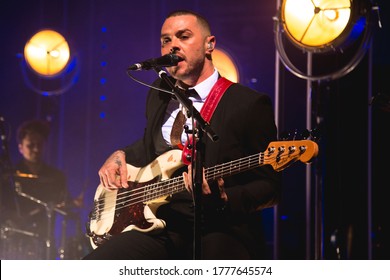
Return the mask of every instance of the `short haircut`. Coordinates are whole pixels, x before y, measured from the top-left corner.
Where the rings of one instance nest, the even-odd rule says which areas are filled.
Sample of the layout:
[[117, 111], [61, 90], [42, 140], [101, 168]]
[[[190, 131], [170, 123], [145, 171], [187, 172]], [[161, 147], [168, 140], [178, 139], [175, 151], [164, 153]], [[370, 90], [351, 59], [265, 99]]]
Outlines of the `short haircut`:
[[210, 25], [207, 19], [201, 15], [193, 11], [183, 9], [185, 10], [176, 10], [171, 12], [167, 15], [166, 19], [171, 17], [183, 15], [192, 15], [196, 17], [199, 23], [205, 30], [207, 32], [211, 35], [211, 30]]
[[50, 127], [48, 123], [48, 122], [40, 120], [30, 120], [25, 122], [23, 122], [19, 127], [18, 126], [16, 138], [17, 136], [17, 142], [20, 144], [27, 135], [34, 133], [36, 133], [40, 135], [41, 135], [46, 141], [48, 137], [50, 132]]

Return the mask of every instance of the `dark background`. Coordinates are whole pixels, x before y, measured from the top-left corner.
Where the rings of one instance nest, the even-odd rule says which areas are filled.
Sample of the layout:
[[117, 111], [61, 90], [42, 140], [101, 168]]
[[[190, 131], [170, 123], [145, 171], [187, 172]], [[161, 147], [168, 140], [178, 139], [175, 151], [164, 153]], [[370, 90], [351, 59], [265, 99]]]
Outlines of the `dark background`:
[[[279, 207], [264, 210], [264, 225], [267, 235], [270, 259], [388, 259], [389, 211], [385, 195], [389, 183], [387, 179], [389, 151], [389, 87], [385, 77], [389, 70], [389, 15], [387, 1], [378, 1], [382, 28], [378, 27], [378, 15], [373, 12], [373, 34], [370, 46], [359, 65], [348, 74], [333, 81], [313, 82], [309, 102], [313, 107], [311, 128], [306, 125], [307, 82], [295, 76], [277, 61], [274, 39], [274, 18], [277, 14], [277, 1], [255, 0], [180, 1], [176, 0], [111, 1], [103, 0], [64, 0], [8, 1], [0, 0], [0, 30], [2, 37], [0, 52], [0, 114], [5, 119], [9, 154], [14, 162], [20, 159], [15, 138], [16, 127], [23, 121], [35, 118], [46, 119], [52, 121], [52, 132], [46, 156], [47, 161], [61, 169], [67, 174], [69, 187], [73, 198], [84, 193], [84, 207], [76, 212], [83, 223], [87, 222], [98, 180], [97, 171], [106, 158], [114, 149], [127, 145], [140, 137], [145, 123], [144, 106], [147, 88], [131, 80], [126, 74], [127, 67], [133, 63], [160, 56], [159, 35], [164, 16], [173, 9], [188, 8], [199, 12], [207, 17], [217, 38], [217, 47], [229, 53], [238, 67], [241, 83], [270, 95], [275, 103], [279, 132], [300, 135], [306, 128], [317, 131], [320, 154], [309, 166], [298, 162], [283, 171], [284, 185], [283, 199]], [[59, 78], [47, 80], [36, 77], [23, 62], [23, 48], [33, 34], [45, 27], [56, 30], [67, 38], [71, 48], [73, 66]], [[158, 76], [152, 70], [134, 73], [141, 81], [150, 82]], [[348, 55], [347, 49], [343, 56], [324, 60], [338, 62]], [[305, 64], [305, 56], [298, 54], [296, 60]], [[326, 73], [326, 66], [319, 64], [318, 68]], [[306, 174], [310, 174], [310, 183], [306, 183]], [[69, 231], [68, 236], [73, 237], [75, 233]]]

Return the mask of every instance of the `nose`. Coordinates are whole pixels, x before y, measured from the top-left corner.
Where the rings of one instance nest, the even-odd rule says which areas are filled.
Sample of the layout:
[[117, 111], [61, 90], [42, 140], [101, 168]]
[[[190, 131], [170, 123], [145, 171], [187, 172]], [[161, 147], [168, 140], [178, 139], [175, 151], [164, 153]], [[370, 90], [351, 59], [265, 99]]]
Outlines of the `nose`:
[[170, 53], [173, 54], [180, 49], [177, 47], [173, 47], [170, 49]]
[[39, 152], [41, 149], [41, 145], [39, 144], [33, 144], [32, 146], [32, 150], [35, 152]]

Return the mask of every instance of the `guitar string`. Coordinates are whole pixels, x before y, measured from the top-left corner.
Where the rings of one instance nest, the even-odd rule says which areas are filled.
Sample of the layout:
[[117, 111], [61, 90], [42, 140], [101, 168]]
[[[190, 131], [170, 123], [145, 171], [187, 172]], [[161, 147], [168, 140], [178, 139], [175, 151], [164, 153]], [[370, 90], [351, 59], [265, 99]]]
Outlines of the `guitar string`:
[[[110, 214], [114, 211], [134, 205], [141, 202], [151, 201], [169, 194], [178, 192], [185, 189], [183, 180], [181, 176], [179, 176], [174, 178], [143, 187], [135, 189], [130, 190], [124, 193], [118, 194], [123, 197], [119, 197], [117, 201], [113, 201], [113, 204], [106, 208], [114, 207], [115, 205], [122, 204], [122, 205], [112, 210], [104, 212], [105, 216]], [[232, 166], [232, 162], [242, 161], [245, 163], [244, 159], [232, 161], [231, 163], [225, 163], [205, 170], [205, 175], [206, 179], [221, 177], [220, 173], [221, 174], [231, 174], [239, 172], [243, 168], [248, 171], [248, 166], [253, 168], [258, 166], [258, 162], [259, 154], [253, 155], [246, 158], [247, 164], [241, 164], [237, 166]], [[153, 195], [151, 198], [145, 199], [143, 188], [152, 188], [152, 185], [157, 185], [159, 184], [165, 185], [155, 189], [157, 191], [153, 191]], [[97, 216], [101, 219], [104, 219], [103, 215], [98, 215], [96, 211], [101, 212], [102, 209], [97, 209], [100, 207], [96, 207], [95, 215], [92, 216], [92, 218]], [[210, 176], [209, 174], [213, 173], [212, 169], [221, 169], [221, 166], [224, 166], [221, 172], [214, 172], [214, 176]], [[262, 157], [263, 164], [268, 164], [266, 161], [273, 162], [270, 160], [274, 158], [266, 158]], [[252, 157], [257, 158], [252, 162], [255, 163], [252, 167], [250, 163]], [[129, 192], [137, 192], [141, 196], [136, 196], [133, 194], [129, 194]], [[177, 182], [180, 182], [181, 186], [178, 188]], [[172, 193], [166, 193], [168, 189]], [[130, 200], [125, 200], [130, 196], [131, 196]], [[282, 157], [289, 156], [287, 155], [282, 155]], [[259, 155], [264, 156], [264, 153]], [[226, 168], [227, 165], [230, 168]], [[217, 174], [220, 176], [215, 176]], [[229, 170], [228, 172], [225, 170]], [[130, 204], [123, 204], [128, 203]]]
[[[140, 202], [150, 201], [176, 192], [176, 190], [185, 190], [183, 178], [180, 176], [174, 178], [151, 184], [138, 188], [125, 190], [118, 194], [114, 193], [106, 193], [110, 196], [117, 196], [117, 200], [109, 205], [104, 205], [106, 200], [111, 197], [100, 198], [95, 202], [94, 213], [90, 216], [94, 217], [98, 216], [100, 220], [102, 218], [99, 214], [103, 208], [111, 208], [118, 204], [122, 205], [110, 211], [120, 210], [124, 207], [127, 207]], [[264, 153], [261, 153], [249, 156], [247, 158], [234, 160], [228, 163], [224, 163], [216, 166], [205, 169], [205, 176], [207, 180], [223, 176], [223, 175], [238, 172], [242, 169], [248, 169], [253, 163], [253, 167], [257, 167], [259, 163], [264, 161]], [[179, 179], [181, 186], [176, 184]], [[151, 189], [151, 193], [144, 189]], [[105, 214], [110, 214], [107, 210]], [[160, 185], [162, 187], [154, 187]], [[124, 203], [130, 203], [125, 205]]]
[[[220, 173], [225, 174], [227, 169], [226, 170], [226, 166], [228, 166], [234, 171], [238, 170], [239, 171], [241, 167], [244, 167], [249, 164], [243, 165], [245, 164], [240, 164], [238, 168], [236, 166], [232, 167], [237, 169], [232, 169], [231, 167], [233, 162], [239, 162], [239, 160], [234, 160], [234, 161], [227, 163], [208, 168], [205, 171], [205, 175], [207, 179], [213, 179], [207, 177], [206, 174], [210, 174], [213, 173], [214, 177], [218, 177], [214, 174], [221, 176]], [[118, 194], [118, 198], [120, 199], [120, 196], [127, 195], [128, 195], [128, 192], [132, 192], [142, 190], [144, 193], [143, 189], [151, 188], [151, 189], [155, 190], [159, 190], [159, 188], [154, 188], [153, 186], [161, 184], [166, 184], [175, 179], [176, 178], [182, 178], [181, 176], [177, 176], [177, 177], [143, 186], [143, 187], [132, 189], [125, 190]], [[250, 158], [255, 157], [256, 159], [256, 165], [257, 167], [258, 163], [259, 154], [255, 155], [253, 155], [247, 160], [246, 161], [250, 162], [253, 160]], [[98, 202], [98, 207], [100, 202], [104, 203], [105, 199], [106, 198], [102, 198], [94, 202]], [[151, 200], [160, 197], [158, 194], [155, 198], [151, 197], [146, 201]], [[214, 170], [221, 170], [222, 167], [222, 172], [217, 172]], [[117, 195], [114, 193], [112, 193], [112, 195]], [[240, 160], [244, 162], [245, 163], [242, 159]]]
[[[227, 173], [240, 172], [241, 167], [246, 169], [248, 164], [244, 165], [248, 161], [250, 166], [253, 157], [257, 160], [253, 162], [255, 163], [255, 168], [258, 164], [258, 159], [261, 164], [259, 165], [271, 164], [263, 161], [268, 158], [264, 158], [265, 152], [260, 153], [243, 158], [237, 159], [230, 162], [225, 163], [208, 168], [205, 171], [205, 175], [207, 180], [219, 177], [223, 176], [226, 172], [226, 165], [232, 170]], [[148, 188], [158, 190], [158, 188], [153, 188], [153, 186], [158, 185], [163, 183], [167, 184], [177, 178], [183, 178], [180, 176], [162, 181], [147, 185], [143, 187], [133, 189], [129, 189], [129, 192], [134, 191], [142, 191], [143, 188]], [[287, 155], [283, 154], [281, 155], [276, 155], [277, 158], [278, 156], [280, 161], [283, 157], [287, 156], [291, 156], [291, 154]], [[118, 198], [123, 195], [128, 195], [128, 191], [118, 193]], [[104, 202], [106, 198], [102, 198], [94, 202], [99, 206], [100, 201]], [[154, 199], [161, 197], [160, 193], [159, 195], [145, 200], [146, 201]], [[271, 162], [274, 161], [274, 157], [271, 157], [267, 159]], [[212, 173], [214, 174], [213, 178], [207, 175]], [[239, 163], [237, 170], [237, 165], [231, 166], [235, 163]], [[292, 163], [295, 161], [289, 160], [288, 163]], [[222, 171], [216, 172], [214, 170], [221, 170], [223, 167]], [[160, 189], [165, 189], [167, 188], [162, 186]], [[271, 156], [276, 156], [272, 152]], [[111, 194], [116, 196], [116, 193]], [[152, 192], [156, 194], [156, 191]], [[299, 158], [295, 158], [296, 160]], [[216, 176], [216, 174], [220, 176]]]
[[[114, 204], [109, 207], [114, 207], [121, 200], [123, 205], [114, 209], [114, 211], [130, 206], [137, 203], [142, 202], [151, 201], [169, 194], [174, 193], [185, 189], [181, 175], [172, 179], [166, 180], [150, 185], [150, 184], [140, 188], [132, 189], [129, 191], [118, 193], [118, 201], [113, 200]], [[208, 181], [211, 178], [216, 178], [215, 171], [214, 172], [211, 170], [221, 170], [221, 167], [225, 169], [224, 171], [218, 171], [217, 173], [219, 178], [225, 174], [231, 174], [239, 172], [243, 167], [246, 171], [248, 169], [247, 165], [251, 166], [250, 165], [251, 158], [255, 157], [256, 161], [253, 161], [257, 164], [251, 167], [257, 167], [258, 165], [257, 161], [259, 160], [261, 164], [259, 165], [271, 164], [274, 158], [264, 158], [265, 151], [258, 154], [252, 155], [245, 158], [238, 159], [233, 161], [212, 167], [205, 170], [205, 176]], [[92, 218], [97, 217], [101, 210], [99, 200], [97, 201], [94, 214], [92, 214]], [[278, 157], [280, 161], [284, 157], [293, 155], [290, 153], [296, 151], [291, 149], [288, 155], [278, 153], [279, 154], [274, 155], [273, 151], [270, 155]], [[153, 190], [152, 194], [148, 194], [148, 199], [145, 199], [145, 192], [141, 189], [148, 188]], [[136, 197], [130, 193], [130, 191], [135, 192], [138, 192], [141, 196]], [[170, 193], [167, 193], [167, 189], [170, 188], [166, 186], [172, 185], [172, 181], [174, 189], [171, 187]], [[166, 185], [159, 188], [153, 188], [153, 185]], [[179, 189], [177, 184], [173, 182], [178, 181], [181, 183], [181, 187]], [[295, 157], [295, 161], [290, 160], [286, 163], [290, 164], [299, 159]], [[237, 169], [237, 165], [232, 167], [232, 163], [239, 162]], [[307, 150], [305, 149], [300, 149], [300, 154]], [[112, 211], [106, 211], [105, 214], [109, 215]], [[229, 172], [226, 172], [226, 166], [228, 166]], [[131, 199], [127, 201], [128, 196], [131, 195]], [[213, 177], [208, 175], [214, 173]], [[104, 202], [105, 198], [100, 200]], [[129, 202], [131, 204], [123, 204]], [[98, 218], [103, 218], [102, 215]], [[131, 200], [135, 201], [137, 202], [131, 202]], [[250, 162], [248, 163], [245, 165], [246, 162]], [[300, 146], [301, 148], [304, 146]], [[267, 163], [266, 161], [270, 161]], [[115, 193], [112, 195], [116, 195]]]
[[[118, 195], [117, 201], [113, 201], [113, 205], [110, 205], [105, 208], [115, 207], [113, 206], [120, 204], [122, 205], [110, 211], [103, 212], [108, 216], [113, 211], [128, 207], [137, 203], [155, 200], [159, 198], [185, 189], [183, 180], [181, 176], [180, 176], [142, 187], [123, 192]], [[279, 155], [277, 155], [270, 158], [265, 158], [264, 153], [260, 153], [248, 157], [244, 159], [240, 159], [205, 169], [205, 176], [207, 180], [223, 176], [225, 174], [231, 174], [239, 172], [241, 169], [248, 170], [248, 167], [257, 167], [260, 161], [263, 165], [273, 161], [273, 159]], [[99, 199], [97, 204], [95, 207], [95, 213], [92, 217], [99, 216], [99, 219], [104, 219], [103, 215], [98, 216], [98, 212], [101, 212], [101, 205], [99, 201], [103, 201], [107, 198]], [[153, 191], [149, 194], [145, 195], [144, 188], [149, 188]], [[152, 189], [156, 185], [163, 185], [160, 187]], [[239, 162], [241, 164], [235, 165], [231, 164]], [[291, 155], [282, 155], [281, 158], [284, 157]], [[180, 182], [180, 186], [176, 183]], [[115, 196], [115, 193], [111, 194]], [[130, 197], [130, 200], [126, 199]]]

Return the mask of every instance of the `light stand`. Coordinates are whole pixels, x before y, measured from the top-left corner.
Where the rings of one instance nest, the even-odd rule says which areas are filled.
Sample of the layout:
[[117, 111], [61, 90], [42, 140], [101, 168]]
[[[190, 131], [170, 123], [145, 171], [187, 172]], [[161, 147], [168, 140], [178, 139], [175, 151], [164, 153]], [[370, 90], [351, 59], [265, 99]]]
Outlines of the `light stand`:
[[[370, 12], [378, 8], [372, 6], [369, 0], [321, 0], [317, 1], [307, 0], [283, 0], [278, 11], [278, 15], [274, 17], [275, 23], [275, 43], [280, 59], [286, 68], [294, 75], [307, 81], [306, 94], [306, 126], [311, 131], [313, 82], [329, 81], [337, 79], [351, 72], [359, 63], [365, 54], [370, 44], [371, 30]], [[322, 228], [323, 223], [322, 216], [322, 194], [321, 173], [316, 162], [315, 179], [315, 190], [314, 199], [315, 211], [314, 215], [315, 221], [315, 259], [323, 258], [322, 247], [323, 243]], [[337, 65], [334, 69], [325, 72], [315, 73], [315, 70], [327, 68], [316, 64], [326, 54], [334, 55], [339, 53], [343, 57], [347, 49], [355, 43], [355, 53], [348, 61], [341, 66]], [[311, 191], [311, 169], [307, 166], [306, 173], [306, 239], [310, 243]], [[292, 48], [301, 52], [302, 57], [307, 63], [301, 68], [297, 66], [297, 52], [294, 57], [290, 57], [285, 47], [288, 42]], [[307, 242], [306, 255], [310, 259], [310, 248]], [[317, 122], [320, 117], [316, 111]]]

